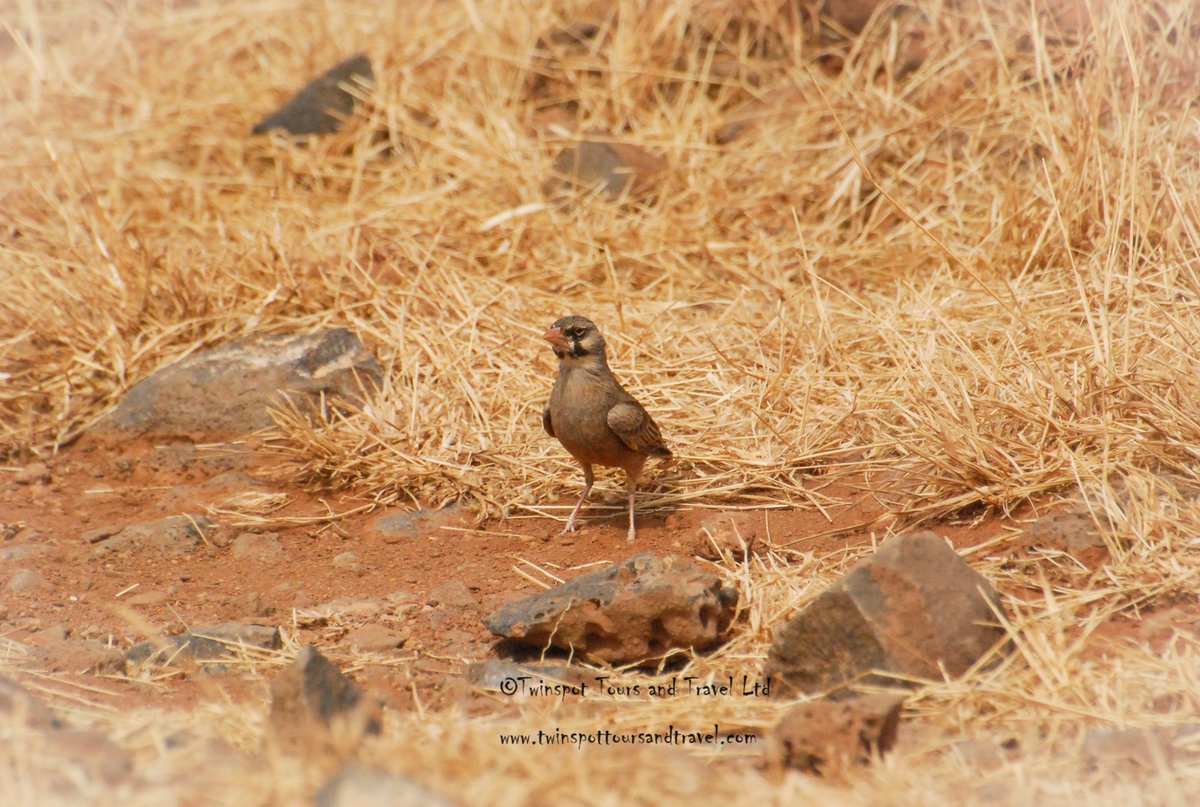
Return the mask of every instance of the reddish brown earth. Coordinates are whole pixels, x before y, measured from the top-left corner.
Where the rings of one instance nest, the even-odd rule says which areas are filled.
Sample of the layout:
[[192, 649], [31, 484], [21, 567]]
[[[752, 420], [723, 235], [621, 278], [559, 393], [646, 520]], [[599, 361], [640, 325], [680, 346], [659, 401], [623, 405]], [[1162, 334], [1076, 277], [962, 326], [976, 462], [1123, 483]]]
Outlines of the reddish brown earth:
[[[177, 705], [191, 704], [197, 691], [219, 686], [226, 697], [246, 697], [253, 685], [236, 677], [177, 673], [162, 685], [117, 675], [82, 674], [92, 659], [76, 652], [88, 637], [124, 650], [139, 641], [204, 625], [234, 621], [283, 626], [302, 644], [344, 648], [346, 632], [380, 617], [327, 623], [294, 622], [294, 611], [341, 599], [393, 598], [385, 624], [411, 636], [394, 655], [416, 661], [402, 665], [370, 665], [354, 675], [398, 704], [417, 696], [427, 705], [468, 695], [455, 673], [468, 661], [498, 657], [482, 619], [501, 605], [536, 589], [515, 567], [536, 573], [526, 560], [566, 580], [595, 564], [616, 562], [642, 552], [691, 554], [702, 539], [700, 525], [715, 514], [705, 508], [641, 514], [637, 543], [626, 544], [624, 511], [588, 511], [580, 533], [561, 535], [561, 523], [543, 518], [516, 518], [476, 527], [465, 511], [441, 518], [413, 537], [383, 536], [369, 528], [383, 511], [353, 515], [330, 522], [319, 517], [362, 507], [364, 500], [346, 492], [316, 493], [279, 481], [266, 461], [198, 449], [189, 467], [155, 458], [155, 446], [145, 442], [101, 443], [84, 440], [46, 461], [50, 479], [19, 485], [16, 467], [0, 475], [0, 524], [7, 525], [0, 549], [36, 542], [50, 547], [46, 553], [0, 563], [0, 587], [20, 568], [35, 570], [47, 580], [43, 587], [23, 594], [0, 588], [0, 613], [5, 638], [33, 648], [24, 668], [54, 671], [58, 680], [74, 680], [103, 690], [89, 695], [118, 704], [128, 696]], [[96, 528], [126, 526], [183, 513], [204, 514], [204, 507], [247, 489], [245, 476], [213, 480], [226, 470], [212, 465], [233, 465], [294, 500], [271, 517], [313, 517], [312, 523], [261, 528], [279, 533], [282, 555], [272, 560], [235, 556], [225, 530], [212, 531], [206, 544], [174, 557], [145, 549], [92, 557]], [[762, 510], [750, 514], [761, 541], [823, 556], [871, 541], [870, 523], [882, 539], [881, 509], [856, 483], [814, 481], [813, 486], [842, 505], [828, 509], [829, 518], [817, 510]], [[998, 534], [1003, 523], [994, 519], [973, 526], [937, 525], [959, 547], [978, 544]], [[438, 587], [456, 581], [468, 587], [470, 596], [439, 593]], [[356, 554], [357, 568], [335, 566], [333, 558], [350, 550]]]

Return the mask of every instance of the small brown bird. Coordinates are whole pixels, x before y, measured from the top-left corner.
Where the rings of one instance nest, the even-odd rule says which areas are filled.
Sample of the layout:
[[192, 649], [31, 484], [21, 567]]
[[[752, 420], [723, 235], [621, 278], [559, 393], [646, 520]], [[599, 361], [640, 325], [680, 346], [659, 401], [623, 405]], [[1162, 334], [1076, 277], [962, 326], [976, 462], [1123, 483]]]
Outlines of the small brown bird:
[[543, 411], [543, 426], [549, 435], [557, 438], [581, 465], [584, 472], [585, 487], [571, 514], [564, 532], [575, 531], [578, 514], [594, 484], [593, 465], [623, 468], [627, 474], [629, 524], [628, 541], [635, 540], [635, 490], [645, 464], [650, 456], [662, 458], [664, 463], [672, 459], [672, 453], [665, 445], [658, 427], [649, 414], [617, 381], [607, 363], [604, 339], [593, 322], [581, 316], [568, 316], [556, 321], [544, 335], [559, 360], [559, 371], [550, 399]]

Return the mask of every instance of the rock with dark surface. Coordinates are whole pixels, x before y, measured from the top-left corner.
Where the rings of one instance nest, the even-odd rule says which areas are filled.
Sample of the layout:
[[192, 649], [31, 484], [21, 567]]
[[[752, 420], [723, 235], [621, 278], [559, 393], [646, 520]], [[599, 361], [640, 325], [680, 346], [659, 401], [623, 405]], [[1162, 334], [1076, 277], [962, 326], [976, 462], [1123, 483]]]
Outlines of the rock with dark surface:
[[381, 727], [378, 703], [367, 697], [363, 690], [343, 675], [337, 667], [312, 646], [306, 646], [297, 655], [293, 663], [279, 673], [271, 683], [270, 735], [274, 743], [283, 750], [304, 753], [319, 753], [334, 745], [354, 745], [368, 734], [379, 734]]
[[651, 190], [666, 167], [665, 160], [631, 144], [589, 139], [562, 150], [555, 160], [552, 178], [545, 183], [545, 193], [554, 196], [567, 192], [581, 192], [598, 188], [612, 197], [630, 196], [639, 198]]
[[351, 765], [344, 769], [322, 787], [315, 797], [315, 807], [459, 807], [459, 803], [433, 792], [417, 782], [405, 776]]
[[790, 768], [821, 776], [844, 776], [855, 767], [863, 767], [892, 748], [896, 741], [903, 698], [894, 696], [874, 695], [835, 701], [825, 700], [799, 704], [786, 711], [768, 739], [767, 760], [776, 768]]
[[236, 646], [243, 645], [274, 650], [282, 647], [282, 639], [278, 628], [267, 626], [239, 623], [226, 623], [217, 625], [198, 627], [179, 635], [143, 642], [129, 649], [125, 654], [126, 662], [138, 665], [149, 660], [165, 664], [183, 661], [193, 662], [214, 660], [236, 653]]
[[353, 112], [358, 101], [356, 92], [361, 95], [363, 88], [374, 82], [373, 70], [368, 55], [360, 53], [340, 63], [304, 86], [299, 93], [278, 110], [262, 120], [253, 128], [252, 133], [258, 135], [274, 130], [281, 130], [294, 135], [326, 134], [336, 132]]
[[586, 574], [558, 587], [517, 601], [492, 614], [485, 622], [491, 633], [539, 648], [549, 644], [597, 662], [620, 664], [657, 660], [676, 649], [703, 650], [723, 640], [734, 613], [738, 598], [735, 590], [724, 588], [719, 577], [703, 571], [690, 561], [670, 556], [660, 559], [646, 553], [604, 570]]
[[97, 543], [91, 553], [93, 557], [100, 557], [114, 553], [150, 551], [169, 556], [180, 555], [202, 544], [205, 537], [216, 525], [206, 517], [198, 515], [180, 515], [128, 527], [116, 532], [110, 532], [107, 537], [99, 537], [108, 528], [103, 528], [85, 536], [85, 541]]
[[211, 438], [245, 434], [275, 424], [269, 411], [287, 400], [301, 407], [317, 405], [323, 397], [361, 402], [363, 389], [378, 383], [382, 375], [377, 360], [350, 330], [340, 328], [299, 335], [260, 335], [243, 338], [190, 356], [157, 371], [130, 389], [116, 408], [94, 426], [91, 433], [109, 437], [136, 436], [202, 435]]
[[908, 677], [940, 679], [943, 671], [959, 677], [1006, 636], [997, 624], [998, 596], [989, 582], [969, 567], [945, 541], [929, 531], [891, 538], [870, 558], [864, 560], [777, 631], [763, 674], [780, 684], [771, 691], [787, 697], [826, 690], [863, 677], [870, 683], [896, 685], [896, 679], [871, 674], [872, 670]]

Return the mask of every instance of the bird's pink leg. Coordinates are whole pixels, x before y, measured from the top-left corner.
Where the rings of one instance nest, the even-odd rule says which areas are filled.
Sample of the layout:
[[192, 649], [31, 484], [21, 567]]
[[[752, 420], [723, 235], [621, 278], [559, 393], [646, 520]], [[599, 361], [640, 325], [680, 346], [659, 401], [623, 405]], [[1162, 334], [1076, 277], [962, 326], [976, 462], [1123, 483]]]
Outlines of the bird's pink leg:
[[627, 480], [629, 524], [627, 542], [632, 543], [636, 538], [635, 515], [635, 499], [638, 476], [630, 473]]
[[594, 476], [591, 464], [583, 464], [583, 468], [585, 477], [585, 487], [574, 508], [564, 529], [564, 533], [577, 531], [577, 517], [580, 510], [589, 495], [594, 483]]

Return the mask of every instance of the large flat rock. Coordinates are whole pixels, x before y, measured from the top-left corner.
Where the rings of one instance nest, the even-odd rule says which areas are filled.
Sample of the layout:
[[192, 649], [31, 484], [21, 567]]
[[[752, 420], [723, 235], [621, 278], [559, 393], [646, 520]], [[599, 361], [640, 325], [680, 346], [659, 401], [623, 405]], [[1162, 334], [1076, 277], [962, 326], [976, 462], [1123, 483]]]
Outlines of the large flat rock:
[[274, 424], [269, 411], [288, 398], [300, 406], [317, 404], [325, 398], [361, 402], [363, 389], [379, 382], [382, 374], [377, 360], [351, 331], [341, 328], [299, 335], [260, 335], [247, 337], [195, 354], [155, 372], [129, 390], [115, 409], [92, 427], [92, 433], [107, 436], [145, 436], [203, 435], [207, 438], [239, 436]]
[[646, 553], [606, 569], [586, 574], [560, 586], [517, 601], [497, 611], [485, 621], [491, 633], [535, 647], [553, 645], [593, 661], [620, 664], [657, 660], [677, 649], [703, 650], [724, 640], [738, 600], [736, 592], [723, 586], [720, 578], [681, 558], [670, 556], [661, 559]]

